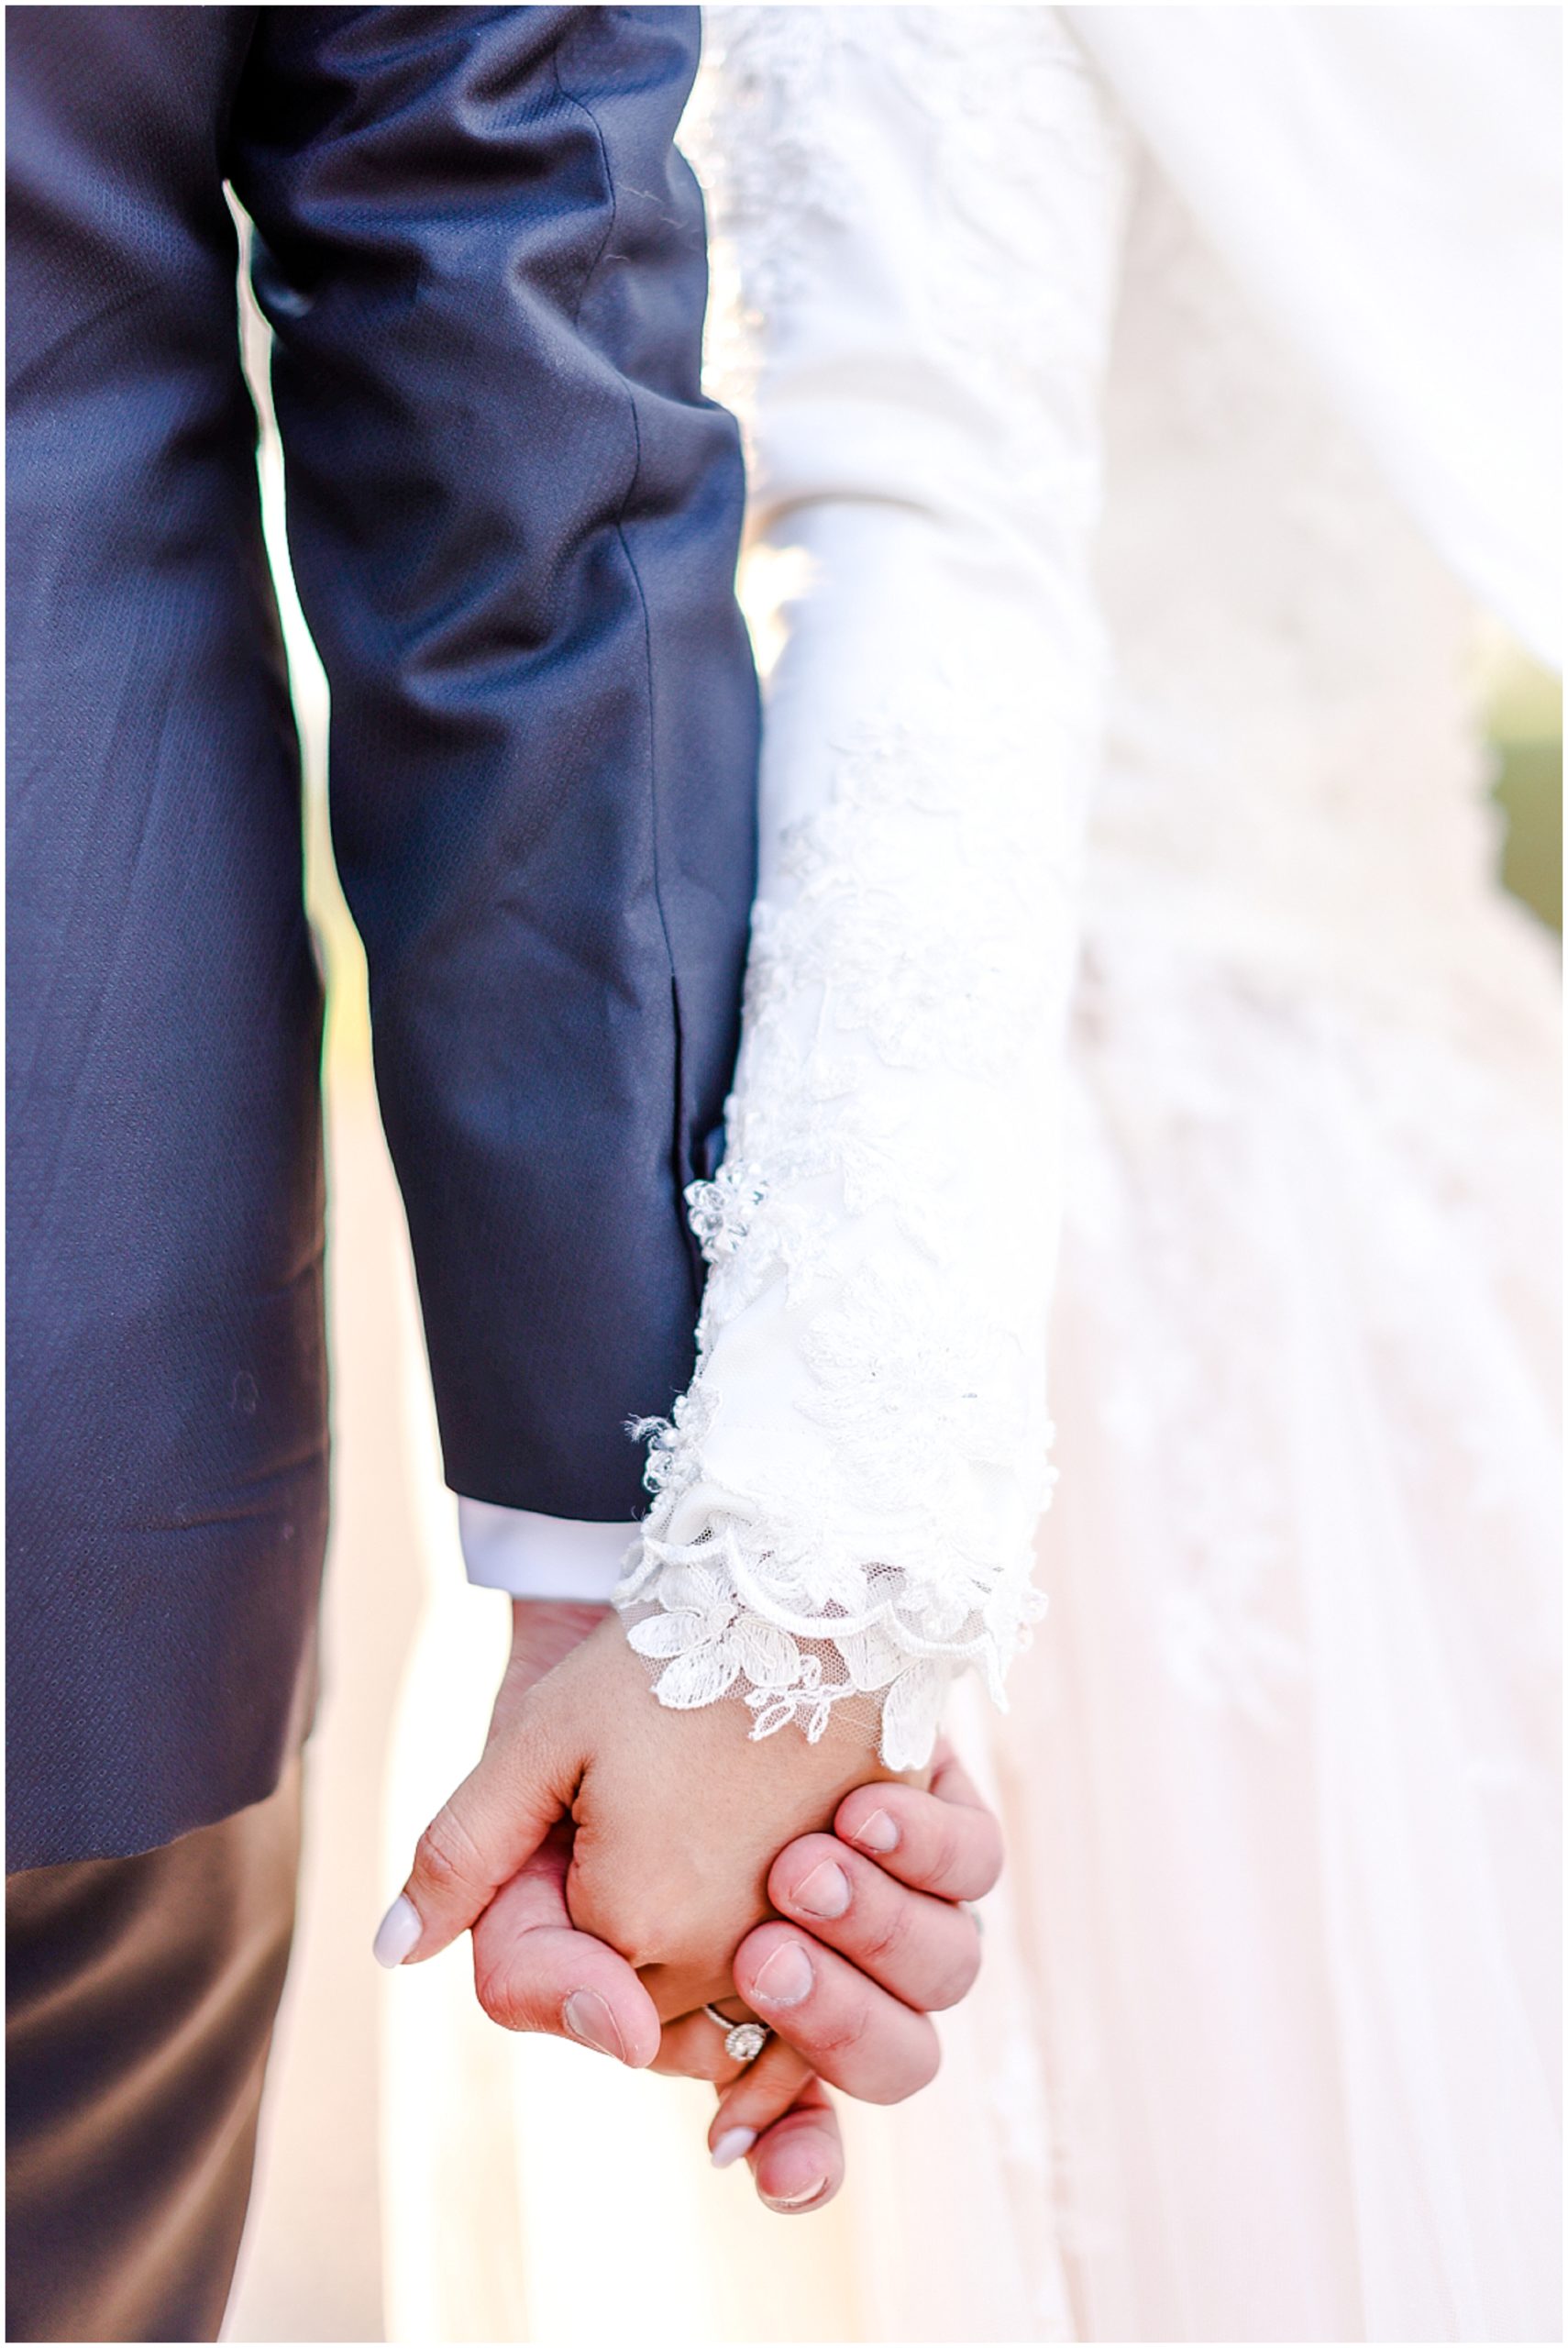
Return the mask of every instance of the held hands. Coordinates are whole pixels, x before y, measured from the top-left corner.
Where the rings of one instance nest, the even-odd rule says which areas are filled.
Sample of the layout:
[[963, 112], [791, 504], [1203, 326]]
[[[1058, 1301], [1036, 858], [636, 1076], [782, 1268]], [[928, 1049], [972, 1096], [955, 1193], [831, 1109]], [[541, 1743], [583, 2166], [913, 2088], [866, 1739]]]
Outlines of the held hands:
[[[705, 2014], [669, 2024], [655, 2067], [708, 2077], [721, 2089], [708, 2140], [717, 2165], [746, 2156], [761, 2197], [774, 2209], [793, 2212], [823, 2207], [843, 2179], [843, 2156], [835, 2116], [820, 2083], [826, 2081], [862, 2100], [890, 2105], [915, 2093], [935, 2075], [940, 2051], [927, 2013], [956, 2004], [972, 1985], [979, 1966], [978, 1926], [959, 1902], [982, 1897], [1000, 1873], [998, 1825], [953, 1757], [939, 1746], [931, 1790], [899, 1783], [864, 1786], [839, 1804], [832, 1834], [810, 1835], [787, 1847], [769, 1871], [767, 1892], [780, 1917], [754, 1930], [735, 1953], [736, 2011], [755, 2011], [777, 2032], [755, 2062], [743, 2067], [724, 2056], [723, 2038]], [[776, 1992], [795, 1991], [809, 1971], [809, 1986], [787, 2005]]]
[[421, 1837], [405, 1892], [421, 1922], [414, 1955], [429, 1956], [473, 1924], [566, 1819], [573, 1827], [566, 1894], [575, 1925], [617, 1950], [639, 1978], [640, 1999], [616, 1998], [628, 2052], [645, 2043], [651, 2059], [659, 2023], [732, 1992], [731, 1956], [749, 1929], [768, 1915], [766, 1879], [774, 1856], [798, 1834], [829, 1824], [839, 1800], [856, 1785], [889, 1776], [865, 1745], [845, 1733], [812, 1746], [803, 1738], [752, 1743], [744, 1708], [722, 1704], [684, 1715], [660, 1707], [616, 1617], [609, 1614], [545, 1675], [520, 1688], [527, 1665], [508, 1673], [481, 1760]]
[[[936, 2040], [925, 2012], [962, 1997], [978, 1966], [975, 1922], [955, 1903], [988, 1889], [1000, 1865], [996, 1825], [951, 1761], [942, 1762], [931, 1794], [898, 1782], [854, 1739], [750, 1741], [738, 1706], [678, 1715], [658, 1706], [615, 1618], [598, 1609], [532, 1602], [515, 1605], [513, 1648], [481, 1761], [422, 1836], [408, 1885], [378, 1934], [377, 1954], [388, 1964], [432, 1955], [472, 1925], [477, 1988], [485, 2010], [504, 2026], [569, 2034], [629, 2063], [712, 2078], [723, 2098], [709, 2139], [720, 2165], [747, 2154], [762, 2196], [778, 2209], [818, 2207], [833, 2195], [843, 2170], [835, 2124], [817, 2074], [869, 2100], [896, 2101], [923, 2085], [936, 2068]], [[701, 2008], [735, 1993], [779, 2033], [746, 2068], [725, 2056], [723, 2034]]]

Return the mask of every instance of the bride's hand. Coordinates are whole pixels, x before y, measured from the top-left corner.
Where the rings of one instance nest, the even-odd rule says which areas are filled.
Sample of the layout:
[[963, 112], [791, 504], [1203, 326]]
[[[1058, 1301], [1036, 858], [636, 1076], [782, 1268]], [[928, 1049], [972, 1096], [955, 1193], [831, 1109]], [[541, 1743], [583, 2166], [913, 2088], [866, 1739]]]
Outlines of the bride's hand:
[[[837, 2121], [816, 2074], [864, 2099], [889, 2103], [913, 2093], [932, 2076], [937, 2049], [924, 2012], [954, 2002], [972, 1982], [979, 1954], [974, 1923], [955, 1905], [989, 1890], [1001, 1866], [998, 1826], [944, 1747], [939, 1748], [930, 1793], [902, 1784], [867, 1785], [839, 1804], [832, 1839], [813, 1834], [785, 1846], [769, 1868], [766, 1891], [779, 1917], [796, 1920], [812, 1977], [808, 1994], [789, 2005], [770, 2003], [762, 1970], [781, 1935], [765, 1923], [738, 1947], [734, 1967], [754, 2007], [725, 2001], [732, 2014], [765, 2010], [777, 2033], [756, 2063], [744, 2069], [724, 2053], [723, 2036], [704, 2011], [681, 2016], [659, 2032], [648, 1993], [623, 1956], [577, 1928], [566, 1904], [574, 1830], [564, 1820], [513, 1879], [504, 1884], [474, 1926], [475, 1982], [487, 2011], [505, 2027], [582, 2037], [633, 2064], [712, 2080], [722, 2098], [708, 2140], [719, 2165], [745, 2156], [761, 2198], [781, 2212], [813, 2210], [834, 2198], [844, 2171]], [[490, 1743], [509, 1739], [527, 1692], [608, 1618], [603, 1608], [525, 1600], [514, 1605], [512, 1657], [494, 1707]], [[838, 1868], [850, 1888], [845, 1906], [842, 1892], [823, 1866]]]
[[890, 1778], [865, 1743], [834, 1728], [815, 1746], [792, 1734], [753, 1743], [745, 1708], [726, 1702], [692, 1713], [660, 1707], [617, 1619], [610, 1617], [535, 1684], [502, 1693], [483, 1757], [421, 1837], [401, 1908], [407, 1960], [435, 1955], [476, 1921], [568, 1817], [575, 1829], [567, 1890], [573, 1925], [634, 1966], [646, 2008], [619, 1980], [611, 2001], [609, 2050], [641, 2066], [657, 2046], [656, 2020], [687, 2013], [732, 1991], [731, 1955], [752, 1927], [768, 1916], [767, 1873], [785, 1844], [830, 1822], [841, 1799], [855, 1787]]

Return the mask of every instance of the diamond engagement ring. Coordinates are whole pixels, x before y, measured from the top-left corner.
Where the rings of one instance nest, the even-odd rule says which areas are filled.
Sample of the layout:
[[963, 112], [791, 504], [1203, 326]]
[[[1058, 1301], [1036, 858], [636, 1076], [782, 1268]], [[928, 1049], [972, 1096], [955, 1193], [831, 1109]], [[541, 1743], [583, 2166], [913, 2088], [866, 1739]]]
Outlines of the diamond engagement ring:
[[734, 2061], [748, 2065], [757, 2057], [772, 2032], [770, 2027], [753, 2017], [734, 2022], [709, 2003], [703, 2010], [725, 2033], [724, 2051]]

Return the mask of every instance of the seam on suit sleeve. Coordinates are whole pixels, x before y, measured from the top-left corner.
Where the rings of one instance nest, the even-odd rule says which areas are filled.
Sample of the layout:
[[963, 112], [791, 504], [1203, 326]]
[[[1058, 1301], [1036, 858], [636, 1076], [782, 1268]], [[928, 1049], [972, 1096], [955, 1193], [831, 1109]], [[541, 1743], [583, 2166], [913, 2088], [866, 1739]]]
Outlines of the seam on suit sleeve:
[[[654, 900], [665, 948], [669, 984], [672, 1044], [671, 1202], [688, 1265], [694, 1311], [701, 1306], [703, 1279], [684, 1210], [684, 1067], [679, 974], [664, 903], [660, 872], [657, 712], [651, 618], [644, 582], [625, 530], [625, 519], [639, 482], [642, 465], [642, 442], [635, 390], [618, 367], [624, 388], [633, 443], [633, 467], [613, 526], [637, 600], [642, 624], [648, 737], [648, 781], [651, 866]], [[598, 148], [611, 206], [605, 233], [584, 276], [573, 312], [574, 327], [613, 236], [619, 212], [615, 176], [603, 130], [591, 105], [562, 82], [558, 50], [552, 57], [553, 76], [561, 97], [578, 108], [591, 127]]]

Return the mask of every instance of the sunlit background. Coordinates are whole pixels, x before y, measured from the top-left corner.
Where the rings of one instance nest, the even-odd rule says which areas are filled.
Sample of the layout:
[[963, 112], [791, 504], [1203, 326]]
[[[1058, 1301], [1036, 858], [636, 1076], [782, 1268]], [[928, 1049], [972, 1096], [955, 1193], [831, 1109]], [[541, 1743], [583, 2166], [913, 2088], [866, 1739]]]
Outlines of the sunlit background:
[[[814, 2221], [812, 2258], [790, 2252], [799, 2232], [755, 2210], [744, 2174], [714, 2177], [695, 2158], [681, 2191], [740, 2265], [763, 2262], [773, 2318], [767, 2334], [731, 2326], [722, 2271], [701, 2277], [677, 2311], [660, 2318], [657, 2214], [624, 2185], [654, 2154], [635, 2135], [655, 2097], [662, 2132], [673, 2110], [699, 2140], [711, 2108], [706, 2089], [625, 2078], [567, 2048], [537, 2048], [529, 2092], [549, 2101], [550, 2122], [516, 2132], [537, 2173], [494, 2175], [479, 2160], [462, 2186], [494, 2211], [494, 2264], [457, 2277], [423, 2273], [428, 2228], [398, 2229], [399, 2149], [453, 2107], [519, 2093], [505, 2043], [450, 2033], [434, 1983], [376, 1973], [368, 1943], [408, 1854], [386, 1821], [396, 1712], [438, 1691], [429, 1746], [392, 1789], [392, 1814], [416, 1822], [476, 1757], [505, 1638], [505, 1601], [463, 1586], [451, 1503], [440, 1483], [403, 1223], [374, 1106], [363, 958], [333, 872], [325, 807], [326, 685], [290, 585], [282, 531], [282, 460], [268, 421], [260, 458], [265, 516], [281, 592], [306, 758], [309, 898], [326, 958], [335, 1516], [327, 1579], [325, 1691], [307, 1777], [308, 1823], [299, 1935], [268, 2093], [257, 2191], [226, 2336], [246, 2341], [377, 2341], [388, 2337], [387, 2276], [392, 2277], [400, 2337], [426, 2336], [421, 2308], [467, 2309], [461, 2338], [589, 2342], [636, 2333], [641, 2341], [755, 2338], [809, 2341], [844, 2337], [845, 2300], [834, 2285], [833, 2212]], [[1505, 881], [1547, 925], [1562, 927], [1561, 687], [1494, 629], [1481, 627], [1475, 651], [1496, 759]], [[566, 2247], [529, 2275], [528, 2226], [576, 2230]], [[265, 330], [248, 310], [245, 344], [259, 407], [266, 417]], [[403, 1687], [417, 1633], [419, 1685]], [[437, 1964], [462, 1969], [461, 1948]]]

